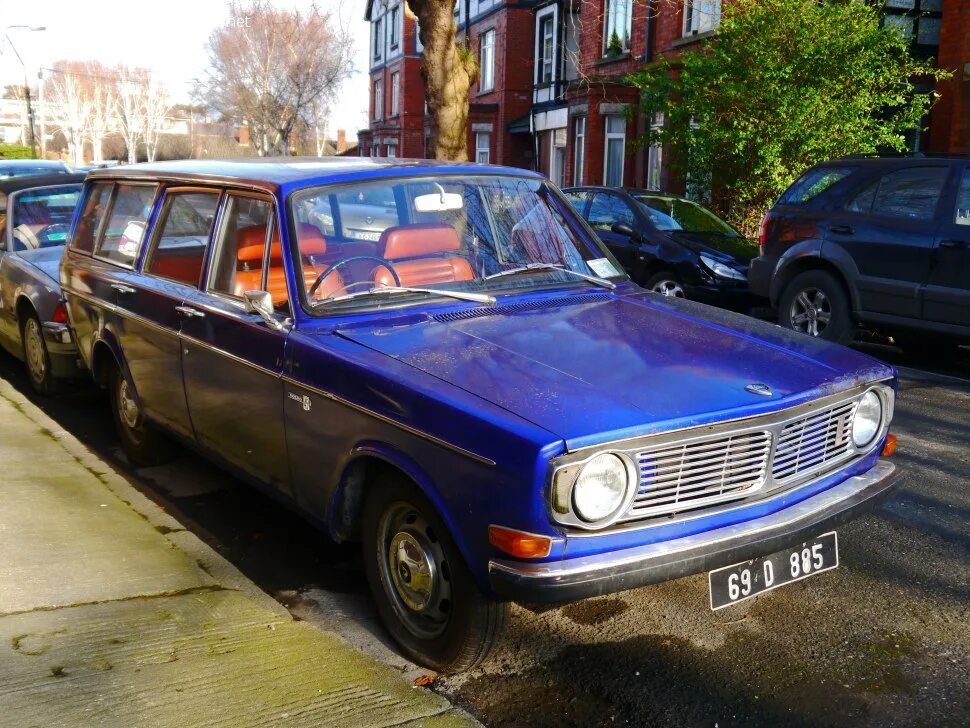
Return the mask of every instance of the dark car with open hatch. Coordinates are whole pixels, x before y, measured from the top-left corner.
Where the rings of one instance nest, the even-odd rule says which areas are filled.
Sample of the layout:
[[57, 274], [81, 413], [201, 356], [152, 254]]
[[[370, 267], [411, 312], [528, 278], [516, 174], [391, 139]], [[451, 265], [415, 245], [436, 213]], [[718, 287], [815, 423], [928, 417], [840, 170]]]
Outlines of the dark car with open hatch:
[[[300, 510], [338, 540], [361, 541], [366, 573], [385, 625], [410, 658], [440, 670], [464, 670], [483, 659], [503, 629], [509, 599], [532, 603], [575, 600], [710, 570], [711, 607], [719, 608], [838, 565], [837, 525], [890, 491], [901, 476], [888, 456], [896, 380], [894, 370], [858, 352], [685, 300], [658, 296], [635, 285], [557, 189], [536, 173], [507, 168], [417, 160], [290, 159], [154, 163], [90, 172], [60, 275], [80, 352], [96, 380], [109, 389], [116, 426], [126, 453], [136, 462], [155, 462], [164, 451], [164, 431]], [[363, 206], [381, 206], [384, 229], [360, 231]]]

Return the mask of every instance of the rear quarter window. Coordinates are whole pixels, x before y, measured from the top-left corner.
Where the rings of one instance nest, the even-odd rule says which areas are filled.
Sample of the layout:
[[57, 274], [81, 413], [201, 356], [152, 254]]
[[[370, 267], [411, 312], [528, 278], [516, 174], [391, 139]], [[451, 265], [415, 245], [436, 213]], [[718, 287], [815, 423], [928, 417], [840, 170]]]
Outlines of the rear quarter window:
[[827, 167], [812, 169], [805, 173], [785, 191], [777, 203], [784, 205], [802, 205], [808, 203], [822, 193], [850, 175], [855, 171], [856, 167]]
[[96, 256], [128, 267], [132, 266], [142, 242], [157, 190], [157, 185], [151, 185], [128, 183], [118, 183], [115, 188], [108, 216], [95, 250]]
[[95, 237], [102, 224], [106, 212], [112, 186], [112, 183], [97, 183], [89, 186], [84, 202], [82, 212], [70, 244], [70, 249], [89, 254], [94, 251]]

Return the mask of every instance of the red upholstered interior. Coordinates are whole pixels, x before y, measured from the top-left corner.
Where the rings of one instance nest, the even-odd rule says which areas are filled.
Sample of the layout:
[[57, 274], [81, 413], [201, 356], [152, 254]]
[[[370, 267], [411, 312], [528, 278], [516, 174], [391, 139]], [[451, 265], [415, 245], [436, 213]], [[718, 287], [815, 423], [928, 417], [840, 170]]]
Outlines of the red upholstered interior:
[[198, 246], [191, 248], [162, 249], [154, 251], [149, 267], [149, 272], [162, 277], [198, 286], [200, 280], [204, 257], [204, 247]]
[[[393, 262], [402, 286], [422, 286], [469, 280], [474, 278], [473, 272], [467, 260], [447, 254], [460, 252], [461, 246], [457, 231], [450, 226], [433, 224], [417, 224], [387, 228], [383, 233], [377, 247], [382, 251], [382, 257]], [[390, 270], [383, 266], [377, 266], [371, 274], [376, 286], [392, 286], [397, 284]]]
[[[242, 296], [246, 291], [262, 289], [262, 260], [266, 234], [265, 225], [255, 225], [238, 230], [237, 267], [235, 285], [235, 295]], [[273, 299], [274, 306], [285, 304], [288, 300], [286, 281], [282, 258], [282, 250], [278, 230], [274, 228], [266, 286]], [[300, 225], [300, 249], [304, 256], [314, 254], [325, 254], [327, 249], [326, 241], [313, 225]], [[343, 282], [339, 270], [330, 275], [315, 293], [315, 298], [322, 298], [343, 288]], [[307, 287], [311, 286], [316, 279], [328, 266], [311, 265], [304, 260], [304, 273]]]

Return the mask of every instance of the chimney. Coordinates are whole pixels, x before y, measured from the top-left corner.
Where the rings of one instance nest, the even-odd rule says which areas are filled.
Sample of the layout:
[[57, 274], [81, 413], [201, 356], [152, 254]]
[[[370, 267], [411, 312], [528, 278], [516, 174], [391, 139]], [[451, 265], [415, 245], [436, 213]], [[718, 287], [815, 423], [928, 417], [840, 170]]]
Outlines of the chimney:
[[338, 129], [337, 131], [336, 150], [337, 154], [342, 154], [347, 150], [346, 131], [343, 129]]

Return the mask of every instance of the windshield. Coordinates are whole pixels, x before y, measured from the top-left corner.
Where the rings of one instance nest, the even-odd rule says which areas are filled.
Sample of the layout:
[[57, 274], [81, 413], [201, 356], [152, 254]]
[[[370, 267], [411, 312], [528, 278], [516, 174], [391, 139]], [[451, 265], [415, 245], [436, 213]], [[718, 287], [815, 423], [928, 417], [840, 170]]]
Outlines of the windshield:
[[337, 306], [376, 306], [378, 296], [368, 295], [374, 288], [407, 296], [418, 292], [389, 289], [433, 289], [420, 292], [426, 297], [436, 291], [492, 294], [546, 286], [587, 286], [595, 283], [581, 277], [608, 278], [623, 274], [599, 243], [588, 235], [568, 204], [546, 182], [537, 179], [492, 175], [470, 177], [422, 176], [307, 189], [293, 195], [291, 204], [308, 300], [315, 309]]
[[660, 231], [682, 231], [696, 233], [713, 233], [726, 236], [740, 236], [738, 232], [703, 206], [685, 199], [650, 195], [636, 194], [633, 198], [640, 203], [642, 209], [649, 217], [652, 224]]
[[23, 191], [13, 197], [14, 203], [8, 212], [15, 250], [29, 250], [64, 245], [66, 241], [73, 215], [80, 194], [81, 184], [62, 186]]

